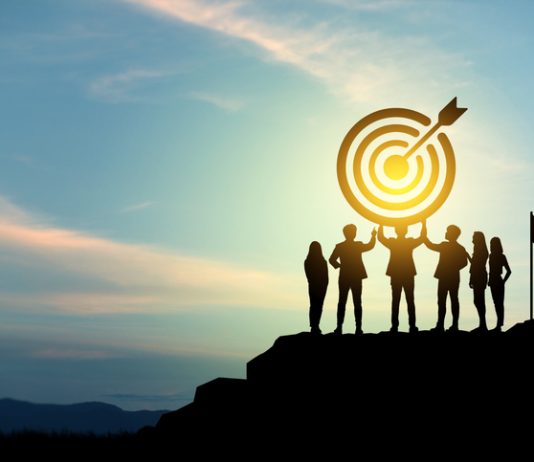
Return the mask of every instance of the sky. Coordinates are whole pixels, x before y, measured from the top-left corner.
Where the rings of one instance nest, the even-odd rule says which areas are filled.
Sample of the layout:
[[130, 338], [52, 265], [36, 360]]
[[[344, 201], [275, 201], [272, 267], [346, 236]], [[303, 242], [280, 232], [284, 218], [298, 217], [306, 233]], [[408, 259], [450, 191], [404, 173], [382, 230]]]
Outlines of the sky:
[[[530, 151], [534, 96], [534, 33], [531, 26], [534, 5], [528, 1], [302, 0], [26, 0], [1, 0], [0, 5], [0, 396], [43, 402], [107, 401], [127, 409], [176, 409], [191, 400], [195, 386], [219, 376], [244, 377], [246, 362], [269, 347], [278, 336], [307, 330], [308, 299], [303, 263], [310, 242], [318, 239], [328, 257], [347, 222], [358, 225], [358, 237], [366, 242], [374, 225], [355, 213], [342, 196], [336, 177], [336, 161], [340, 143], [351, 126], [368, 113], [387, 107], [407, 107], [432, 117], [455, 96], [468, 111], [447, 132], [456, 153], [457, 173], [452, 193], [441, 209], [427, 221], [431, 240], [441, 241], [448, 223], [462, 227], [461, 243], [471, 252], [471, 235], [476, 229], [501, 238], [513, 273], [507, 286], [505, 328], [528, 317], [528, 218], [533, 208], [534, 162]], [[389, 282], [385, 274], [388, 252], [378, 245], [364, 260], [370, 277], [364, 283], [364, 331], [374, 332], [389, 329]], [[420, 329], [431, 328], [436, 320], [436, 280], [432, 278], [438, 255], [423, 248], [416, 250], [416, 303]], [[476, 327], [476, 314], [465, 270], [460, 293], [462, 330]], [[323, 332], [335, 328], [336, 274], [332, 268], [322, 324]], [[487, 292], [488, 322], [495, 324], [494, 308]], [[401, 306], [401, 329], [407, 329], [406, 309]]]

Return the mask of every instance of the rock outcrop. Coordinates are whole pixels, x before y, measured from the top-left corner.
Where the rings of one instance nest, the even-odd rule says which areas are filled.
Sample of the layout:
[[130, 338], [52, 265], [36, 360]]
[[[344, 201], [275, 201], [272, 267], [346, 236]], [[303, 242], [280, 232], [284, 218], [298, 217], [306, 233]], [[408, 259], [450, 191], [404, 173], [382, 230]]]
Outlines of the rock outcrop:
[[[483, 445], [496, 444], [530, 434], [530, 421], [534, 408], [531, 397], [534, 390], [533, 370], [534, 322], [526, 322], [515, 326], [503, 333], [445, 333], [421, 332], [415, 335], [405, 334], [326, 335], [318, 336], [307, 333], [279, 337], [271, 348], [247, 363], [247, 380], [220, 378], [198, 387], [194, 402], [183, 408], [162, 416], [155, 430], [156, 435], [170, 441], [179, 436], [194, 445], [200, 435], [205, 442], [234, 449], [244, 441], [266, 451], [291, 450], [313, 453], [315, 448], [330, 445], [333, 450], [352, 446], [389, 452], [399, 447], [408, 449], [413, 445], [430, 444], [439, 447], [451, 447], [469, 442]], [[199, 451], [214, 447], [198, 444]]]

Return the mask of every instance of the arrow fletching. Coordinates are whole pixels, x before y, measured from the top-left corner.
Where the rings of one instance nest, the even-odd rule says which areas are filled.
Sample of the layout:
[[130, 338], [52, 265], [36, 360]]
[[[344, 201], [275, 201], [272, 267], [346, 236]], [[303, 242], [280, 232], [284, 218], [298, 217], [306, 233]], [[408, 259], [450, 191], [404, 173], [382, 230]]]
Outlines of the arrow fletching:
[[453, 123], [468, 109], [466, 108], [457, 108], [457, 97], [454, 97], [439, 113], [438, 118], [439, 124], [445, 126], [451, 125]]

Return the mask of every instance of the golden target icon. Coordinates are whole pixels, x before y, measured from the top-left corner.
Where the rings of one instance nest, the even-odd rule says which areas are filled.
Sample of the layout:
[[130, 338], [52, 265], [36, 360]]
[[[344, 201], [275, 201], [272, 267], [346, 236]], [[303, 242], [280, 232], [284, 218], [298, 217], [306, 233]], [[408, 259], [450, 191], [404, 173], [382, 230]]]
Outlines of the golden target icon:
[[456, 171], [456, 165], [453, 147], [448, 137], [441, 129], [454, 123], [467, 109], [457, 107], [456, 96], [439, 112], [438, 119], [434, 125], [429, 117], [414, 110], [403, 108], [390, 108], [377, 111], [368, 115], [357, 122], [348, 132], [342, 142], [337, 161], [337, 174], [342, 193], [354, 210], [367, 219], [378, 224], [392, 226], [403, 224], [407, 225], [422, 221], [437, 211], [445, 201], [452, 189]]

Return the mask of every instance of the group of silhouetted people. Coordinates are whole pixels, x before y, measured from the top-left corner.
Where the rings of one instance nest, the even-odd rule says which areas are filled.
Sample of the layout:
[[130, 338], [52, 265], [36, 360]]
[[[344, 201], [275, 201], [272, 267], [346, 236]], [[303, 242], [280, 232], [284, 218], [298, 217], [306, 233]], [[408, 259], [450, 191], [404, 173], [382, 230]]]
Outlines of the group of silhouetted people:
[[[373, 249], [377, 238], [390, 252], [386, 275], [390, 277], [392, 298], [391, 307], [391, 332], [398, 332], [400, 299], [403, 291], [407, 302], [409, 329], [410, 333], [418, 332], [414, 296], [414, 283], [416, 270], [412, 252], [423, 243], [428, 248], [439, 253], [439, 260], [434, 276], [438, 281], [437, 297], [438, 307], [438, 319], [434, 331], [444, 332], [447, 298], [450, 297], [452, 321], [449, 331], [458, 331], [460, 311], [458, 295], [460, 280], [460, 271], [470, 263], [470, 279], [469, 284], [474, 294], [474, 302], [479, 318], [479, 326], [474, 330], [480, 332], [487, 331], [485, 297], [486, 286], [490, 287], [497, 317], [496, 331], [501, 331], [504, 321], [504, 300], [505, 284], [511, 274], [511, 269], [504, 254], [500, 238], [492, 237], [489, 253], [484, 234], [477, 230], [473, 235], [473, 254], [471, 255], [457, 242], [462, 230], [453, 224], [447, 227], [444, 241], [438, 244], [430, 241], [427, 236], [426, 224], [422, 223], [421, 232], [418, 238], [406, 237], [408, 229], [405, 225], [395, 226], [396, 238], [385, 238], [383, 227], [372, 231], [369, 242], [356, 241], [357, 227], [353, 224], [346, 225], [342, 230], [346, 240], [336, 245], [328, 261], [335, 269], [339, 269], [339, 298], [337, 308], [337, 326], [334, 333], [342, 334], [348, 294], [352, 293], [356, 329], [355, 334], [362, 334], [362, 282], [367, 276], [362, 254]], [[304, 264], [308, 285], [310, 302], [309, 319], [312, 333], [321, 334], [320, 321], [329, 280], [327, 262], [323, 256], [320, 243], [314, 240], [310, 245], [308, 254]], [[489, 276], [486, 268], [489, 258]]]

